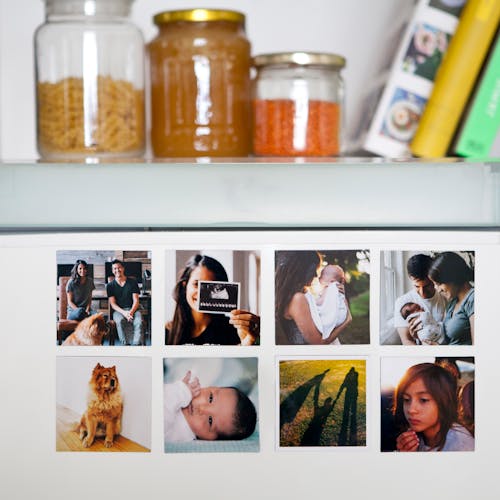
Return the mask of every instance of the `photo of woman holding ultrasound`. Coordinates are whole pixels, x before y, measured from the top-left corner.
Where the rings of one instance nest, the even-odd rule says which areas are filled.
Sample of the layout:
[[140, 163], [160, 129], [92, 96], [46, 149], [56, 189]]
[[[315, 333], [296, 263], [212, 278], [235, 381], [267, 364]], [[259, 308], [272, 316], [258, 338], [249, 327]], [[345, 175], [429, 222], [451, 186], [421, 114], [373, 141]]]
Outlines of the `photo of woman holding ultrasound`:
[[[165, 328], [165, 345], [191, 344], [196, 345], [251, 345], [258, 344], [260, 340], [260, 318], [258, 314], [258, 289], [260, 258], [257, 253], [244, 251], [223, 251], [214, 253], [219, 254], [231, 272], [227, 272], [225, 266], [217, 259], [202, 252], [192, 255], [186, 260], [184, 251], [170, 252], [167, 258], [167, 287], [170, 291], [172, 283], [168, 274], [171, 264], [175, 263], [175, 269], [180, 269], [172, 293], [173, 300], [167, 306], [167, 320]], [[229, 280], [229, 273], [234, 281]]]

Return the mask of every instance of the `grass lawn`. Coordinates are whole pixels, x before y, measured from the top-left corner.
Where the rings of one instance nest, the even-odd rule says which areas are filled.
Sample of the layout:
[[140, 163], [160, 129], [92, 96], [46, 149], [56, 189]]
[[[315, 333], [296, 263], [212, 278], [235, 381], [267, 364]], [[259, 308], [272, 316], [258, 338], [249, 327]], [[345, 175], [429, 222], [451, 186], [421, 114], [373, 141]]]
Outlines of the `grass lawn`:
[[339, 339], [342, 344], [370, 344], [369, 321], [369, 301], [370, 299], [369, 290], [359, 295], [350, 299], [350, 308], [353, 319], [352, 323], [340, 334]]
[[[300, 361], [280, 361], [280, 446], [366, 446], [366, 364], [364, 360], [300, 360]], [[344, 389], [339, 391], [344, 383]]]

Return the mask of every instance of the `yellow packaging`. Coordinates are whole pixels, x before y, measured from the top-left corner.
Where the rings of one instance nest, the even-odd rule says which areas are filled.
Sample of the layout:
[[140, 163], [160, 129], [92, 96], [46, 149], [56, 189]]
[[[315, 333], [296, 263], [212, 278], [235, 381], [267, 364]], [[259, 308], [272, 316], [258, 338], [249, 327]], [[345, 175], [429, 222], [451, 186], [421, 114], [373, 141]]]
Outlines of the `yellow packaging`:
[[445, 157], [469, 96], [471, 92], [500, 20], [500, 0], [469, 0], [464, 8], [456, 31], [451, 41], [446, 54], [436, 76], [433, 90], [421, 118], [410, 148], [414, 155], [429, 158]]

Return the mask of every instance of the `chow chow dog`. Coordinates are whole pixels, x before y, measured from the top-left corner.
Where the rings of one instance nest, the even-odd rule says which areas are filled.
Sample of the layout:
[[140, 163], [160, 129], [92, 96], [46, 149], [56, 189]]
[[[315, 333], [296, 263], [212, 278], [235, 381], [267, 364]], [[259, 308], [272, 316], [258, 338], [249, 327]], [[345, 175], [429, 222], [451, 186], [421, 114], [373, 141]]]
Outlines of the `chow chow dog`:
[[119, 380], [116, 373], [116, 366], [108, 367], [101, 366], [99, 362], [93, 370], [89, 384], [89, 393], [87, 403], [87, 408], [81, 419], [78, 429], [79, 435], [84, 447], [88, 448], [93, 444], [95, 437], [105, 437], [104, 444], [107, 448], [112, 447], [114, 437], [121, 433], [121, 423], [123, 408], [123, 402], [120, 387]]
[[68, 336], [62, 344], [64, 346], [84, 346], [101, 345], [103, 337], [108, 334], [109, 329], [105, 321], [102, 313], [97, 313], [82, 320], [78, 325], [73, 333]]

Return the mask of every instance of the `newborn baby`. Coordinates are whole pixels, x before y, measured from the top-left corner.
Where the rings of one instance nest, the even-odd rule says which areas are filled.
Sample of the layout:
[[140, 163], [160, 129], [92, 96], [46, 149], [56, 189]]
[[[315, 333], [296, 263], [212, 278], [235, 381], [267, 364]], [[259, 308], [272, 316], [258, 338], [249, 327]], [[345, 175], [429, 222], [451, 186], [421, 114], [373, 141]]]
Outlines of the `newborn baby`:
[[[337, 265], [328, 265], [323, 268], [318, 280], [321, 287], [321, 291], [320, 295], [316, 297], [309, 291], [305, 294], [314, 324], [321, 333], [323, 339], [328, 338], [333, 330], [338, 326], [345, 322], [348, 314], [348, 308], [345, 295], [338, 290], [337, 283], [345, 284], [345, 275], [343, 269]], [[341, 344], [337, 337], [332, 343], [335, 344]]]
[[441, 344], [443, 344], [445, 340], [445, 336], [441, 324], [435, 321], [431, 314], [423, 309], [419, 304], [412, 302], [408, 302], [402, 306], [400, 312], [402, 317], [406, 320], [416, 317], [419, 317], [421, 322], [422, 328], [417, 332], [418, 338], [421, 342], [431, 342]]

